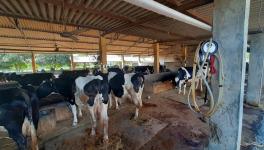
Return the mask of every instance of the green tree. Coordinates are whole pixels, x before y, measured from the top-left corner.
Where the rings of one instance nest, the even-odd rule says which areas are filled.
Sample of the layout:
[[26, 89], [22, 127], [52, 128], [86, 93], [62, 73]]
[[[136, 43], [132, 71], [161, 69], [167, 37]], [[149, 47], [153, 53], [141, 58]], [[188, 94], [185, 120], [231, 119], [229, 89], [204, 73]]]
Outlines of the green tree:
[[54, 68], [55, 70], [59, 70], [60, 68], [67, 67], [67, 69], [70, 65], [70, 59], [69, 55], [63, 54], [39, 54], [37, 55], [36, 56], [36, 61], [37, 65], [43, 69], [43, 68], [48, 69]]
[[6, 70], [20, 72], [24, 71], [29, 68], [31, 67], [31, 58], [30, 54], [0, 54], [0, 62], [1, 60], [0, 66], [0, 70]]

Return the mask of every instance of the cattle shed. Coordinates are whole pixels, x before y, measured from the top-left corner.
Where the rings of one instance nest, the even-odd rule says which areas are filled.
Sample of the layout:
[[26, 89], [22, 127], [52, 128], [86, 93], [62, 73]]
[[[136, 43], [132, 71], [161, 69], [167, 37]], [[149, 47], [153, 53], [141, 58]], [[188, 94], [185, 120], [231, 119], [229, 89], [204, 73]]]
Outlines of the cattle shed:
[[[260, 0], [0, 0], [0, 63], [8, 63], [3, 55], [20, 55], [25, 54], [29, 55], [30, 73], [7, 73], [0, 64], [0, 149], [13, 148], [20, 144], [7, 132], [4, 122], [8, 119], [1, 117], [1, 110], [5, 108], [7, 104], [2, 104], [1, 90], [5, 90], [11, 82], [28, 84], [38, 79], [39, 83], [31, 86], [38, 92], [41, 84], [49, 82], [56, 86], [55, 80], [67, 76], [71, 76], [75, 99], [79, 87], [75, 79], [85, 74], [87, 80], [86, 87], [90, 82], [88, 71], [77, 69], [77, 64], [90, 59], [103, 74], [108, 72], [107, 87], [112, 88], [108, 97], [113, 99], [113, 107], [107, 109], [109, 118], [108, 131], [100, 132], [100, 128], [106, 123], [97, 122], [99, 127], [96, 136], [90, 136], [94, 127], [90, 106], [86, 102], [90, 97], [84, 94], [79, 97], [83, 111], [82, 118], [76, 108], [80, 105], [71, 104], [71, 98], [65, 103], [65, 93], [60, 92], [58, 87], [46, 97], [37, 97], [41, 103], [38, 108], [39, 118], [38, 128], [36, 132], [39, 149], [63, 149], [67, 150], [76, 149], [166, 149], [170, 150], [182, 149], [239, 150], [264, 149], [264, 114], [263, 107], [264, 96], [263, 92], [264, 60], [264, 1]], [[54, 54], [60, 54], [67, 55], [69, 68], [60, 73], [40, 73], [42, 62], [36, 58], [44, 54], [46, 58]], [[144, 73], [144, 78], [139, 76], [127, 78], [127, 72], [114, 83], [109, 82], [119, 73], [110, 76], [109, 70], [114, 66], [111, 62], [119, 61], [122, 69], [132, 64], [137, 75]], [[120, 99], [114, 93], [113, 86], [118, 86], [123, 78], [124, 82], [121, 87], [123, 91], [126, 86], [133, 86], [132, 90], [137, 94], [143, 91], [138, 97], [144, 102], [142, 107], [134, 101], [131, 91], [127, 92], [132, 101], [125, 101], [125, 91]], [[78, 125], [71, 126], [74, 114], [78, 113]], [[104, 142], [102, 136], [105, 132], [109, 133], [109, 139]], [[33, 142], [28, 141], [28, 148], [34, 149]], [[135, 88], [138, 81], [141, 85], [138, 92]], [[185, 94], [179, 92], [182, 88], [187, 90]], [[118, 100], [120, 109], [115, 109]], [[207, 52], [215, 48], [216, 53]], [[22, 129], [27, 128], [24, 120]], [[17, 88], [25, 90], [23, 86]], [[64, 83], [69, 81], [61, 79]], [[84, 85], [80, 91], [85, 90]]]

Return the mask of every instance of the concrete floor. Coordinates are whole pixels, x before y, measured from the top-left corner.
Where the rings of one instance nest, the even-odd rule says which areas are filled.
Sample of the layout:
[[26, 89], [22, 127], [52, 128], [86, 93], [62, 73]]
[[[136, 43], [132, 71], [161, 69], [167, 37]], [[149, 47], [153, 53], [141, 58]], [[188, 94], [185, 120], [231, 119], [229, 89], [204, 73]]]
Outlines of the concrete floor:
[[[76, 149], [84, 150], [89, 149], [124, 149], [128, 150], [141, 149], [150, 149], [154, 150], [163, 149], [169, 150], [176, 149], [194, 150], [192, 149], [204, 149], [208, 143], [209, 129], [208, 125], [195, 117], [186, 105], [178, 102], [177, 100], [182, 101], [184, 100], [183, 96], [176, 94], [178, 91], [173, 90], [150, 96], [150, 99], [144, 99], [144, 106], [140, 111], [140, 116], [138, 120], [130, 119], [133, 115], [135, 107], [133, 104], [127, 103], [122, 103], [120, 110], [115, 110], [113, 107], [109, 112], [109, 141], [108, 145], [103, 144], [101, 135], [96, 137], [90, 137], [90, 123], [88, 117], [84, 116], [77, 128], [70, 128], [71, 121], [68, 120], [57, 124], [57, 128], [52, 134], [42, 138], [41, 147], [44, 149], [52, 150], [59, 149], [67, 150]], [[149, 96], [143, 94], [143, 98]]]

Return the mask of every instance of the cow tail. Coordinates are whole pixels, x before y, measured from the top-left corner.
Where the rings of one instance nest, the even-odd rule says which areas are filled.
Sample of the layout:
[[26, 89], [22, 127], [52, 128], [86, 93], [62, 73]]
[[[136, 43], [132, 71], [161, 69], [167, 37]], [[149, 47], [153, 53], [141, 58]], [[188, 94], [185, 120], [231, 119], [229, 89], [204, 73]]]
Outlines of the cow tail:
[[30, 131], [31, 141], [31, 149], [34, 150], [38, 150], [38, 146], [37, 137], [36, 129], [34, 125], [33, 118], [33, 114], [31, 101], [29, 96], [24, 92], [22, 92], [22, 95], [25, 99], [26, 104], [27, 102], [27, 109], [26, 116], [28, 119], [30, 123], [30, 128], [29, 126]]

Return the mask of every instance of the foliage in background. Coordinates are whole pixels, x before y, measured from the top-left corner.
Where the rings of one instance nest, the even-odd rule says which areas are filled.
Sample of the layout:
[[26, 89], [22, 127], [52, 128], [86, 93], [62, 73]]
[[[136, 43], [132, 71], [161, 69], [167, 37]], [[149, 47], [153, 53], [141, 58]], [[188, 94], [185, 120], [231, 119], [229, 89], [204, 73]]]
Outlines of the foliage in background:
[[0, 54], [0, 71], [12, 71], [21, 72], [25, 70], [30, 70], [31, 68], [31, 55], [29, 54]]
[[53, 67], [56, 70], [60, 70], [61, 68], [65, 69], [69, 69], [70, 67], [70, 55], [64, 54], [40, 54], [36, 55], [36, 62], [38, 70], [44, 69], [45, 70], [51, 70]]

